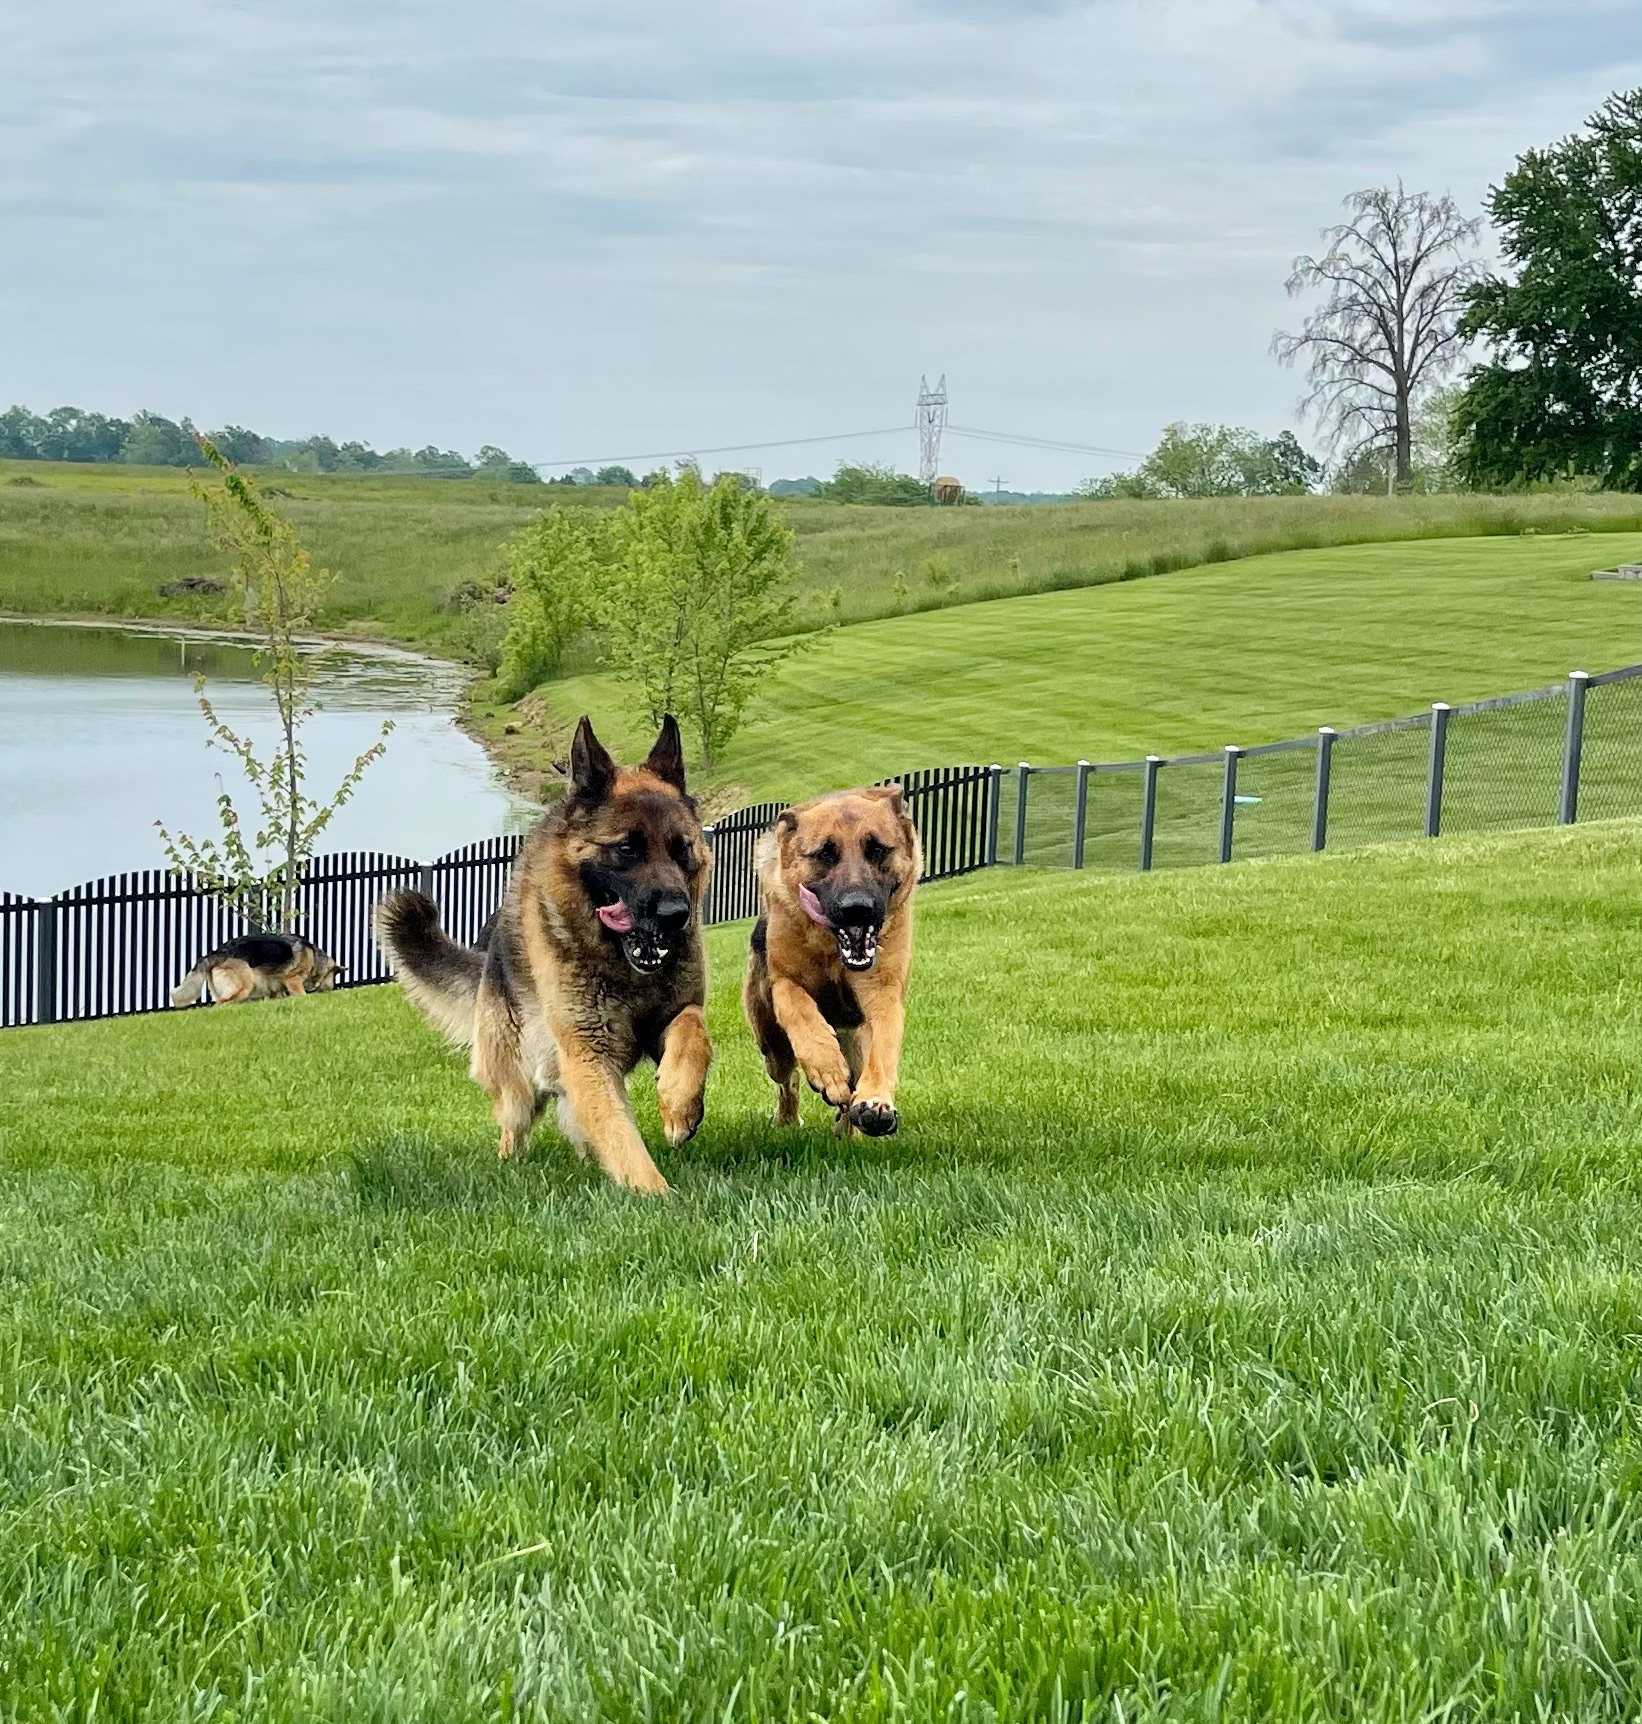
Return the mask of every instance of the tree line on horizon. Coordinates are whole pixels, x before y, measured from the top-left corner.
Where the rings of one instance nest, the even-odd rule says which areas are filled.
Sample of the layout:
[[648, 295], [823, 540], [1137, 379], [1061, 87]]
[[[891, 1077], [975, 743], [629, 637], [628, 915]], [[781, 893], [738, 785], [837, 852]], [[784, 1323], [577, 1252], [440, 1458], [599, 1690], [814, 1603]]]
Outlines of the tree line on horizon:
[[[65, 405], [40, 415], [19, 404], [0, 414], [0, 458], [75, 463], [118, 463], [149, 466], [193, 467], [202, 464], [200, 433], [188, 416], [176, 421], [143, 409], [127, 419]], [[236, 425], [204, 434], [215, 449], [236, 466], [275, 468], [295, 473], [406, 474], [434, 477], [483, 477], [521, 483], [540, 483], [536, 469], [492, 445], [483, 446], [471, 460], [456, 450], [395, 448], [381, 453], [357, 439], [339, 443], [324, 434], [296, 440], [271, 438]]]

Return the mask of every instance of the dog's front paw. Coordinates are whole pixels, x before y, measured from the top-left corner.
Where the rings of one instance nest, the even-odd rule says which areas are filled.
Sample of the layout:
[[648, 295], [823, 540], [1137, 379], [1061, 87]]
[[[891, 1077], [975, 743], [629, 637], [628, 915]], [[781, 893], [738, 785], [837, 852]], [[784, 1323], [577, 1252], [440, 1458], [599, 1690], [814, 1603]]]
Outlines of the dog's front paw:
[[648, 1196], [664, 1196], [669, 1194], [670, 1188], [665, 1178], [646, 1156], [642, 1162], [636, 1162], [613, 1173], [615, 1183], [638, 1194]]
[[850, 1106], [852, 1098], [852, 1087], [847, 1066], [840, 1060], [836, 1066], [825, 1066], [812, 1069], [806, 1068], [805, 1074], [810, 1085], [830, 1107], [846, 1109]]
[[865, 1135], [876, 1137], [886, 1136], [894, 1133], [898, 1125], [898, 1114], [892, 1103], [881, 1099], [863, 1098], [854, 1101], [849, 1111], [849, 1122]]
[[689, 1141], [700, 1127], [704, 1114], [704, 1099], [698, 1093], [679, 1102], [660, 1101], [659, 1111], [664, 1134], [669, 1145], [676, 1148]]

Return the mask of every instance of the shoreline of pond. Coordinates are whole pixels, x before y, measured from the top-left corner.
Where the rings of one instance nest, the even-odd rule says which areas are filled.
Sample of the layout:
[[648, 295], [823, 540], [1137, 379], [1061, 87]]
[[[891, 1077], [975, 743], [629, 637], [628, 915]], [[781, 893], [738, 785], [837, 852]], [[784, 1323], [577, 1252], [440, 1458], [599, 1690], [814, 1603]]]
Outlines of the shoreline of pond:
[[[6, 754], [6, 850], [25, 864], [38, 843], [64, 848], [62, 879], [36, 855], [0, 887], [37, 895], [74, 883], [70, 876], [153, 865], [132, 815], [133, 801], [144, 799], [143, 814], [167, 812], [177, 785], [183, 802], [198, 798], [193, 741], [182, 715], [193, 707], [190, 672], [205, 675], [212, 699], [256, 730], [267, 690], [259, 692], [253, 658], [259, 637], [243, 629], [179, 620], [0, 612], [0, 629], [8, 640], [0, 679], [15, 728]], [[398, 769], [361, 810], [371, 825], [338, 835], [340, 848], [400, 848], [423, 832], [422, 846], [460, 843], [534, 822], [541, 809], [470, 717], [475, 668], [385, 640], [316, 632], [302, 636], [301, 647], [326, 662], [317, 689], [317, 760], [325, 760], [373, 713], [401, 729]], [[345, 760], [318, 767], [322, 777], [345, 766]], [[184, 817], [189, 824], [209, 817], [196, 809]], [[349, 745], [348, 756], [371, 739], [363, 736]]]

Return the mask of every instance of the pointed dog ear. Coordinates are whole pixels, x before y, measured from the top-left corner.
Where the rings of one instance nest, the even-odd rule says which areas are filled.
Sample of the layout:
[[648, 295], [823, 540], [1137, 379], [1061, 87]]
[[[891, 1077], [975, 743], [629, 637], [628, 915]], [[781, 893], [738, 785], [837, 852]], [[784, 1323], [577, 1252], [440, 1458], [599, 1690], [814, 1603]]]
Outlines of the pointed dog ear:
[[686, 790], [685, 768], [680, 730], [675, 717], [669, 713], [664, 715], [658, 737], [644, 763], [645, 768], [681, 792]]
[[863, 793], [879, 801], [888, 803], [894, 813], [899, 816], [904, 814], [904, 794], [902, 784], [896, 783], [871, 787]]
[[583, 715], [578, 724], [571, 747], [571, 774], [572, 794], [593, 804], [602, 801], [608, 794], [616, 775], [616, 763], [596, 737], [589, 716]]

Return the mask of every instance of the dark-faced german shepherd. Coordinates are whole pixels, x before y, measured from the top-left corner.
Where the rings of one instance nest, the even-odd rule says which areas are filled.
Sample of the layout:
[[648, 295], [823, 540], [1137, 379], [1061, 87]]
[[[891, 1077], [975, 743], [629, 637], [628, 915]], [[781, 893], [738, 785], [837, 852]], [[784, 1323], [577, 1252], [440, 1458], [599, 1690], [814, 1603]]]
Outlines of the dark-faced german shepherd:
[[799, 1116], [798, 1072], [839, 1112], [837, 1125], [877, 1136], [896, 1131], [895, 1101], [912, 951], [914, 889], [923, 865], [917, 833], [905, 812], [899, 785], [826, 795], [782, 811], [755, 853], [766, 912], [755, 926], [743, 992], [743, 1007], [770, 1076], [778, 1088], [777, 1122], [794, 1124]]
[[340, 968], [338, 962], [299, 937], [285, 934], [258, 933], [236, 937], [200, 959], [171, 993], [172, 1005], [182, 1007], [197, 1003], [208, 984], [215, 1003], [224, 1004], [333, 990]]
[[691, 1137], [702, 1119], [704, 1086], [712, 1054], [704, 1019], [706, 971], [699, 919], [710, 859], [695, 806], [687, 794], [679, 727], [669, 714], [646, 761], [639, 768], [619, 768], [582, 717], [572, 744], [570, 793], [526, 838], [483, 951], [456, 944], [439, 929], [434, 902], [417, 892], [395, 892], [376, 907], [378, 939], [411, 1000], [453, 1041], [472, 1046], [471, 1075], [492, 1097], [503, 1158], [523, 1154], [540, 1111], [556, 1097], [559, 1128], [581, 1155], [592, 1153], [612, 1181], [654, 1194], [668, 1189], [638, 1133], [624, 1079], [644, 1057], [658, 1063], [658, 1100], [666, 1140], [675, 1147]]

